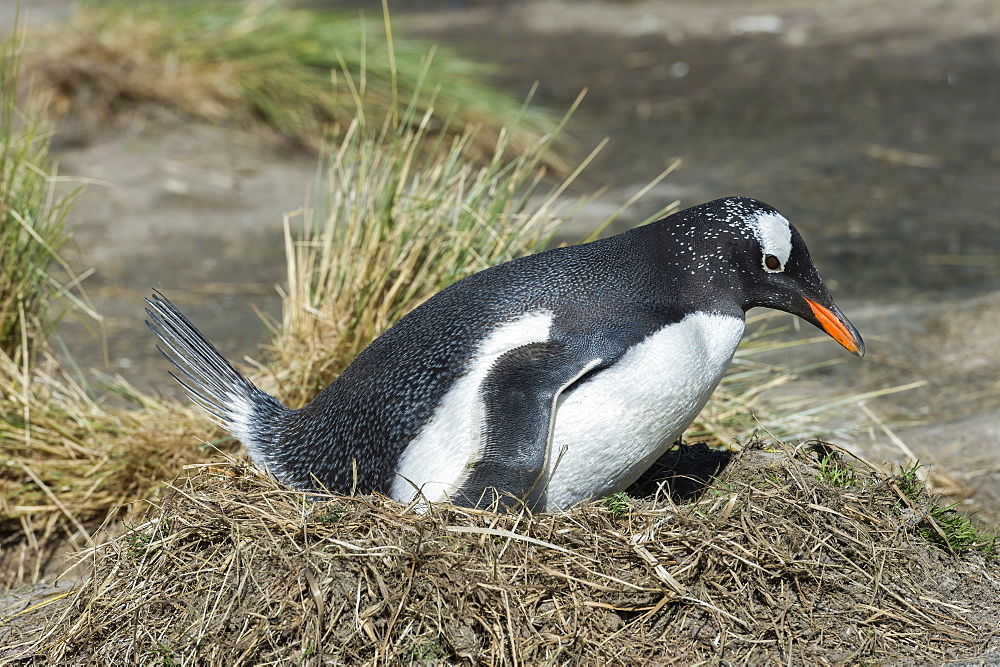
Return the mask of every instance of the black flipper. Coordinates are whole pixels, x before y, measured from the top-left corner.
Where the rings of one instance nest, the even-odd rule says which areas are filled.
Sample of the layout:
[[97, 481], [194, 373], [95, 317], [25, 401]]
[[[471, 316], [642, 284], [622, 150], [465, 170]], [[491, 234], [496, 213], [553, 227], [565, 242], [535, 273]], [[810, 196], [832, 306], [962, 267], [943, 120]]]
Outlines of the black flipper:
[[471, 464], [472, 471], [452, 499], [455, 504], [472, 507], [489, 507], [498, 502], [501, 507], [516, 506], [530, 494], [544, 471], [554, 422], [556, 401], [562, 391], [602, 363], [602, 359], [573, 352], [560, 342], [550, 341], [529, 344], [510, 350], [498, 359], [483, 382], [480, 392], [485, 411], [481, 444], [481, 457]]

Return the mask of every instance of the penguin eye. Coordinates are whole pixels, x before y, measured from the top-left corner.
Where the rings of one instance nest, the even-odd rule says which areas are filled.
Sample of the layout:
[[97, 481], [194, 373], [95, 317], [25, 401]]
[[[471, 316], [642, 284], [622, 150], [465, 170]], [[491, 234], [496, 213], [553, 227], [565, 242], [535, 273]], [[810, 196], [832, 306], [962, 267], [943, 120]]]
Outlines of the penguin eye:
[[767, 270], [771, 272], [777, 272], [783, 269], [781, 261], [775, 256], [770, 254], [765, 256], [764, 261], [764, 265]]

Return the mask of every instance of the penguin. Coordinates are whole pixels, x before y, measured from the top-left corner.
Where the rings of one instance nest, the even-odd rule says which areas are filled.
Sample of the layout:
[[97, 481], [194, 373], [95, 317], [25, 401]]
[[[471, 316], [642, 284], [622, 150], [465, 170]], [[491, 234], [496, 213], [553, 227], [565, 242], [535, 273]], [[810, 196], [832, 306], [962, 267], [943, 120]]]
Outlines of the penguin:
[[149, 326], [188, 394], [244, 445], [251, 459], [285, 485], [310, 492], [383, 494], [404, 503], [450, 502], [467, 507], [552, 511], [623, 490], [648, 469], [694, 420], [722, 378], [744, 332], [746, 311], [757, 306], [789, 312], [816, 326], [857, 357], [865, 355], [862, 336], [838, 308], [815, 268], [801, 235], [775, 208], [751, 198], [729, 197], [698, 205], [611, 237], [525, 256], [472, 274], [435, 294], [368, 345], [338, 377], [302, 409], [289, 409], [242, 376], [174, 305], [159, 292], [146, 299]]

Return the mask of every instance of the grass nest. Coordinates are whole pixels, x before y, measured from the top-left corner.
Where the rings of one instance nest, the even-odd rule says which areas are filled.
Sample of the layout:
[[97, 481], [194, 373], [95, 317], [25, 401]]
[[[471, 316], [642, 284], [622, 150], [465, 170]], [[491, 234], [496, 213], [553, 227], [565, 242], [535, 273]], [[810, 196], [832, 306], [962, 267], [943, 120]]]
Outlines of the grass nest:
[[[676, 449], [638, 499], [621, 495], [554, 514], [498, 514], [438, 504], [422, 514], [380, 497], [310, 499], [282, 488], [242, 464], [206, 467], [179, 484], [127, 533], [80, 556], [90, 564], [90, 574], [70, 589], [17, 601], [0, 610], [0, 656], [29, 663], [291, 664], [350, 663], [540, 663], [665, 664], [726, 661], [836, 664], [901, 660], [929, 663], [1000, 652], [996, 619], [1000, 614], [1000, 576], [990, 542], [935, 542], [930, 535], [952, 538], [941, 507], [905, 472], [893, 477], [827, 446], [799, 447], [753, 443], [727, 463], [716, 459], [707, 469], [725, 468], [711, 482], [692, 489], [688, 474], [709, 449]], [[675, 483], [688, 478], [684, 499]]]

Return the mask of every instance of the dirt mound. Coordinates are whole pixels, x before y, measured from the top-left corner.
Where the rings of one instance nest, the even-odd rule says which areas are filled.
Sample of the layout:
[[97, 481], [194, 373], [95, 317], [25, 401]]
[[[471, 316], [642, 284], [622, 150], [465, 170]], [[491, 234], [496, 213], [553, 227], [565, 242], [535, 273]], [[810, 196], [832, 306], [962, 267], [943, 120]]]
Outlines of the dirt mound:
[[316, 502], [277, 486], [243, 466], [205, 468], [161, 502], [153, 518], [92, 553], [92, 574], [70, 593], [25, 603], [0, 622], [0, 655], [31, 661], [120, 664], [151, 661], [272, 664], [472, 662], [690, 664], [698, 660], [834, 664], [902, 660], [931, 663], [1000, 653], [996, 618], [1000, 616], [1000, 573], [989, 545], [952, 542], [944, 511], [907, 475], [891, 477], [831, 449], [756, 444], [739, 453], [697, 499], [678, 505], [670, 497], [670, 479], [651, 496], [637, 501], [622, 494], [568, 511], [545, 515], [499, 515], [440, 505], [421, 515], [383, 498], [331, 498]]

